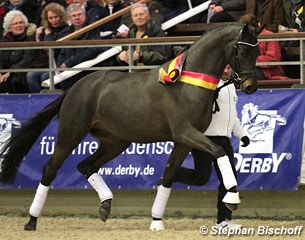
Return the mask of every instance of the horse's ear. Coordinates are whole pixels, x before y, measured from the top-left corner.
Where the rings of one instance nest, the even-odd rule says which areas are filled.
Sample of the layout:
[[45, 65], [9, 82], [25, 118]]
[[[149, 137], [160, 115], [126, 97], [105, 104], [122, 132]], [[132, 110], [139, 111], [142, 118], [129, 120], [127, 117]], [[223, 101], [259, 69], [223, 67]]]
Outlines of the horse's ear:
[[267, 24], [262, 24], [264, 25], [261, 25], [257, 28], [255, 28], [255, 32], [257, 36], [262, 32], [266, 25]]
[[249, 25], [245, 24], [243, 28], [242, 33], [248, 32], [249, 30]]

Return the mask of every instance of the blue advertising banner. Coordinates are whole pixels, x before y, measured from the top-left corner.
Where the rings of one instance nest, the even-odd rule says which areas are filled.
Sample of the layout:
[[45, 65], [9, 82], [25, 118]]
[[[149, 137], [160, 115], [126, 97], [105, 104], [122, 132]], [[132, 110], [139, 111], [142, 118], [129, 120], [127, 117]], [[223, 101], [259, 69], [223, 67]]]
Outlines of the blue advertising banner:
[[[232, 141], [238, 176], [239, 189], [244, 190], [270, 189], [281, 190], [297, 190], [299, 183], [302, 157], [303, 131], [305, 108], [299, 106], [305, 106], [305, 91], [301, 89], [283, 89], [279, 90], [260, 90], [251, 96], [238, 92], [238, 111], [241, 122], [252, 143], [246, 148], [240, 146], [239, 140], [233, 137]], [[112, 189], [148, 189], [155, 188], [157, 180], [161, 177], [169, 155], [173, 146], [173, 142], [158, 142], [147, 144], [138, 144], [134, 143], [119, 156], [102, 167], [99, 172]], [[11, 134], [20, 127], [22, 123], [58, 96], [54, 94], [37, 94], [32, 95], [0, 95], [0, 149]], [[7, 185], [0, 185], [0, 188], [36, 188], [41, 178], [43, 166], [51, 156], [54, 150], [57, 136], [57, 123], [55, 119], [44, 131], [22, 163], [13, 184]], [[98, 147], [98, 142], [88, 135], [72, 153], [62, 166], [52, 184], [52, 188], [69, 189], [78, 189], [91, 188], [88, 182], [77, 170], [77, 164], [95, 151]], [[219, 183], [213, 169], [211, 180], [205, 186], [199, 187], [188, 186], [181, 184], [174, 184], [173, 188], [187, 189], [217, 189]], [[194, 163], [190, 154], [182, 165], [192, 168]]]

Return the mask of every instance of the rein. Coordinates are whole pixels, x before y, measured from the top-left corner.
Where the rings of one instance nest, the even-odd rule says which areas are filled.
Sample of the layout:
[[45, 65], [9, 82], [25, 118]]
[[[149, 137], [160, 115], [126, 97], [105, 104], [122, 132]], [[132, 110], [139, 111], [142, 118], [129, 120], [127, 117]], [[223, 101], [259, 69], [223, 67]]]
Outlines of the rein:
[[218, 97], [219, 97], [219, 93], [221, 89], [231, 84], [237, 83], [240, 82], [238, 74], [235, 72], [234, 71], [234, 76], [231, 76], [222, 86], [218, 87], [217, 88], [215, 91], [213, 99], [213, 108], [212, 113], [215, 114], [215, 113], [220, 111], [219, 105], [217, 101]]

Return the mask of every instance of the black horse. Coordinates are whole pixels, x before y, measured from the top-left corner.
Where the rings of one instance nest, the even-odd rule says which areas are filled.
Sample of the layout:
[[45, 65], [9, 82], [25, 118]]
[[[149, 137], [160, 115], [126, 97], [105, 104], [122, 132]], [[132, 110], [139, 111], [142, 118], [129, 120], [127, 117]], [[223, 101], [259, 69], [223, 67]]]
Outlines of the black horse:
[[[25, 226], [25, 230], [35, 230], [38, 218], [44, 205], [50, 185], [55, 178], [58, 170], [66, 159], [88, 133], [100, 140], [100, 146], [96, 152], [78, 164], [78, 170], [82, 173], [97, 192], [101, 202], [99, 211], [101, 219], [105, 222], [110, 212], [112, 194], [101, 176], [97, 173], [100, 167], [120, 154], [133, 142], [144, 143], [163, 141], [174, 141], [175, 145], [169, 158], [163, 177], [163, 182], [158, 191], [152, 211], [154, 219], [161, 219], [169, 196], [169, 191], [178, 170], [189, 151], [193, 148], [208, 152], [218, 158], [225, 185], [228, 190], [236, 187], [237, 183], [228, 160], [223, 149], [215, 144], [202, 134], [208, 126], [211, 120], [214, 95], [219, 79], [226, 64], [230, 64], [235, 71], [241, 84], [241, 89], [249, 95], [257, 90], [256, 80], [254, 74], [258, 45], [257, 36], [259, 32], [244, 25], [235, 23], [215, 29], [205, 34], [184, 53], [172, 61], [164, 64], [161, 68], [143, 72], [128, 73], [116, 71], [98, 71], [86, 76], [78, 82], [68, 91], [35, 115], [18, 130], [3, 149], [0, 156], [3, 160], [1, 165], [0, 182], [6, 183], [12, 180], [21, 162], [41, 133], [55, 116], [59, 114], [58, 138], [54, 153], [44, 166], [41, 181], [30, 209], [30, 220]], [[223, 201], [233, 205], [239, 203], [238, 193], [229, 191]]]

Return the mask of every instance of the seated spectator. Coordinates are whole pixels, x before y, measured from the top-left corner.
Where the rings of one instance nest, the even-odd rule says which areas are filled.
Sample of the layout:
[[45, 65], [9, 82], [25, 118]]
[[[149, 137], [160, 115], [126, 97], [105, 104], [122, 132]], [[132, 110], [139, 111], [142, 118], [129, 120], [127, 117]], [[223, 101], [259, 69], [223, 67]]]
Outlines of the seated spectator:
[[229, 0], [212, 0], [209, 6], [208, 20], [206, 21], [211, 22], [234, 22], [238, 20], [241, 16], [245, 14], [246, 4], [246, 0], [233, 0], [235, 1]]
[[[60, 52], [56, 63], [58, 67], [63, 68], [69, 68], [88, 60], [90, 60], [94, 58], [101, 53], [110, 48], [108, 47], [90, 47], [88, 48], [63, 48]], [[67, 12], [72, 25], [67, 27], [68, 33], [72, 33], [88, 25], [85, 9], [79, 4], [70, 4], [67, 9]], [[83, 71], [77, 74], [62, 82], [60, 86], [63, 90], [67, 90], [69, 88], [82, 77], [91, 72], [89, 71]], [[96, 28], [92, 30], [87, 32], [73, 39], [75, 40], [80, 40], [101, 39], [99, 32]], [[107, 66], [109, 61], [104, 61], [100, 63], [99, 62], [98, 66]]]
[[[281, 29], [281, 32], [289, 34], [289, 33], [304, 32], [305, 32], [305, 12], [304, 14], [305, 6], [305, 1], [303, 0], [294, 0], [296, 1], [288, 0], [283, 0], [284, 13], [285, 13], [286, 20], [286, 24], [284, 29], [285, 30]], [[291, 65], [287, 66], [283, 66], [286, 73], [286, 75], [290, 77], [295, 79], [299, 79], [300, 77], [300, 65]], [[282, 41], [281, 45], [283, 49], [287, 47], [299, 47], [299, 41]], [[300, 59], [301, 58], [297, 55], [287, 55], [283, 54], [283, 61], [299, 61]]]
[[35, 25], [40, 26], [42, 25], [42, 17], [41, 19], [43, 9], [49, 4], [52, 3], [57, 3], [64, 7], [65, 10], [67, 6], [66, 0], [45, 0], [43, 1], [38, 1], [41, 2], [41, 5], [37, 11], [37, 15], [41, 18], [39, 18], [39, 22]]
[[[281, 50], [280, 45], [278, 41], [259, 41], [259, 48], [260, 52], [257, 58], [257, 62], [277, 62], [281, 61]], [[256, 67], [256, 75], [258, 79], [263, 80], [273, 80], [271, 79], [280, 80], [285, 80], [289, 78], [285, 76], [286, 75], [281, 65], [264, 65]], [[258, 18], [252, 14], [246, 14], [240, 18], [239, 22], [247, 24], [254, 27], [258, 27], [259, 25]], [[272, 33], [272, 32], [264, 28], [261, 34], [268, 34]]]
[[284, 11], [282, 3], [282, 0], [268, 0], [270, 1], [262, 0], [247, 0], [246, 5], [246, 14], [251, 14], [255, 15], [258, 19], [260, 24], [264, 26], [268, 30], [275, 33], [279, 31], [278, 30], [279, 25], [285, 25], [285, 18]]
[[287, 26], [288, 28], [288, 32], [304, 32], [305, 30], [305, 1], [303, 0], [298, 0], [294, 1], [290, 0], [283, 0], [283, 6], [286, 19]]
[[[121, 0], [104, 0], [99, 4], [91, 7], [91, 8], [87, 13], [88, 21], [91, 23], [95, 22], [108, 16], [109, 16], [114, 13], [123, 9], [123, 4], [122, 6]], [[120, 16], [116, 18], [103, 24], [99, 27], [99, 29], [101, 36], [112, 38], [112, 35], [117, 33], [117, 29], [119, 28], [121, 20], [121, 16]]]
[[33, 23], [36, 24], [37, 27], [40, 21], [39, 9], [40, 5], [38, 1], [39, 0], [9, 0], [9, 4], [7, 6], [7, 11], [16, 10], [18, 10], [24, 13], [24, 14], [27, 18], [29, 23]]
[[0, 37], [4, 36], [3, 35], [3, 20], [5, 15], [7, 11], [7, 4], [8, 4], [7, 0], [0, 0]]
[[105, 0], [66, 0], [66, 2], [67, 6], [71, 4], [79, 3], [77, 4], [79, 4], [85, 9], [86, 13], [90, 10], [92, 6], [96, 6], [98, 2], [103, 1]]
[[67, 29], [68, 25], [67, 23], [68, 21], [68, 17], [65, 10], [63, 6], [57, 3], [50, 3], [44, 8], [41, 16], [42, 22], [42, 27], [37, 28], [36, 33], [36, 41], [54, 41], [59, 39], [66, 35], [65, 31], [62, 30]]
[[[190, 8], [188, 1], [184, 0], [163, 0], [158, 2], [161, 6], [161, 11], [164, 17], [164, 22], [165, 22], [189, 10]], [[206, 22], [207, 20], [207, 11], [203, 11], [203, 12], [197, 14], [182, 22], [185, 23], [195, 23]], [[208, 1], [209, 0], [190, 0], [191, 4], [193, 8], [199, 5]]]
[[[41, 17], [43, 26], [36, 29], [36, 42], [43, 41], [55, 41], [63, 37], [68, 34], [68, 28], [67, 20], [68, 22], [68, 17], [65, 10], [63, 6], [57, 3], [50, 3], [44, 7]], [[30, 94], [31, 93], [38, 93], [42, 89], [41, 82], [49, 78], [48, 72], [28, 72], [26, 78]], [[54, 49], [54, 57], [56, 60], [59, 54], [60, 49]], [[43, 52], [44, 54], [48, 53]]]
[[[150, 1], [146, 3], [146, 4], [148, 8], [150, 16], [150, 19], [156, 24], [160, 26], [163, 22], [164, 20], [161, 8], [161, 5], [156, 1]], [[131, 18], [131, 12], [128, 12], [123, 15], [121, 20], [121, 24], [125, 24], [128, 28], [129, 27], [133, 24], [132, 16]], [[140, 0], [126, 0], [122, 1], [124, 2], [123, 6], [126, 7], [132, 4], [134, 4], [138, 2]], [[129, 32], [125, 32], [125, 35], [121, 35], [121, 37], [126, 37], [128, 33]]]
[[[27, 19], [25, 15], [21, 12], [17, 10], [12, 10], [6, 14], [3, 25], [4, 31], [4, 37], [2, 37], [1, 42], [18, 42], [35, 41], [35, 34], [36, 26], [33, 24], [29, 24]], [[18, 69], [36, 67], [37, 63], [39, 65], [41, 61], [45, 61], [40, 59], [40, 51], [31, 49], [25, 50], [15, 49], [17, 50], [5, 50], [1, 51], [0, 58], [0, 69]], [[21, 72], [20, 73], [14, 72], [0, 72], [0, 93], [24, 93], [28, 92], [28, 91], [25, 79], [25, 73]]]
[[[131, 16], [134, 24], [131, 26], [127, 37], [132, 38], [162, 37], [166, 35], [165, 34], [158, 25], [154, 24], [154, 22], [150, 20], [149, 10], [146, 4], [140, 3], [134, 3], [131, 8]], [[164, 45], [148, 45], [144, 46], [136, 46], [133, 54], [133, 58], [135, 65], [158, 65], [162, 64], [168, 60], [170, 56], [170, 51], [168, 46]], [[129, 63], [129, 50], [124, 50], [117, 56], [117, 60], [120, 65], [125, 65]]]

